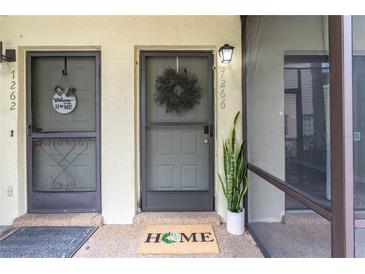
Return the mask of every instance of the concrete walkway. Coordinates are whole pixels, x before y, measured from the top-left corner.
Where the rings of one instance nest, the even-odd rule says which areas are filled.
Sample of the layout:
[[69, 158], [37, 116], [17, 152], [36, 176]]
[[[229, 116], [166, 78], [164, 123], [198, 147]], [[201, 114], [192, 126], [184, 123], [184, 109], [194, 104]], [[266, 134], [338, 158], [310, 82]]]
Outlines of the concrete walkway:
[[198, 256], [194, 255], [168, 256], [164, 255], [156, 256], [140, 256], [136, 254], [142, 234], [144, 229], [144, 225], [105, 225], [99, 228], [94, 234], [75, 255], [75, 257], [83, 258], [98, 257], [96, 258], [117, 257], [198, 257], [217, 257], [240, 258], [244, 258], [263, 257], [255, 242], [250, 234], [246, 232], [244, 235], [238, 236], [229, 235], [226, 231], [225, 225], [214, 225], [214, 229], [217, 239], [220, 251], [219, 256], [203, 255]]
[[[247, 232], [240, 236], [229, 235], [226, 230], [226, 225], [220, 223], [219, 216], [214, 213], [206, 212], [195, 212], [169, 213], [143, 213], [137, 214], [132, 225], [102, 225], [74, 256], [80, 258], [98, 257], [96, 258], [115, 257], [207, 257], [250, 258], [257, 257], [263, 257], [251, 235]], [[184, 255], [176, 256], [167, 255], [141, 256], [136, 254], [143, 234], [144, 229], [147, 224], [212, 224], [216, 235], [220, 251], [219, 255]]]
[[[146, 257], [215, 257], [244, 258], [263, 257], [263, 256], [252, 237], [247, 230], [242, 236], [235, 236], [227, 233], [225, 224], [221, 224], [219, 217], [216, 213], [210, 212], [165, 212], [161, 213], [140, 213], [135, 216], [133, 224], [129, 225], [102, 225], [102, 215], [88, 214], [27, 214], [18, 218], [14, 222], [14, 227], [47, 225], [50, 226], [65, 226], [69, 225], [84, 226], [91, 225], [100, 227], [80, 249], [74, 256], [77, 258], [107, 258], [111, 257], [115, 258]], [[153, 256], [140, 256], [136, 254], [142, 237], [144, 229], [147, 224], [212, 224], [216, 235], [220, 251], [219, 255], [187, 255], [173, 256], [169, 255]]]

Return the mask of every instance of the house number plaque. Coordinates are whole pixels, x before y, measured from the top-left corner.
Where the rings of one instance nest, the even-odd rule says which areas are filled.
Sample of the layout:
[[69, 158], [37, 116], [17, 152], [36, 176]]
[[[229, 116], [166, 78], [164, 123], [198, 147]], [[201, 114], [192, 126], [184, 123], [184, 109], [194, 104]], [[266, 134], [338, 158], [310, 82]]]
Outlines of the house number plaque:
[[63, 90], [63, 89], [58, 88], [52, 99], [52, 104], [55, 111], [61, 114], [66, 114], [70, 113], [75, 109], [76, 105], [76, 97], [72, 94], [67, 95]]

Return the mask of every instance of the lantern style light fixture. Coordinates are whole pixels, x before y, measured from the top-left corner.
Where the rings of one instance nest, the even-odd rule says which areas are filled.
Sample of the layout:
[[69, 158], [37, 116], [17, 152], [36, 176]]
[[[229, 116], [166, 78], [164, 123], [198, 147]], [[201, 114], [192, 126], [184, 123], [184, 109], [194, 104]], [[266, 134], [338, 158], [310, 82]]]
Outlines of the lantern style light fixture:
[[221, 58], [221, 63], [225, 64], [230, 63], [232, 59], [233, 51], [234, 47], [233, 47], [228, 44], [224, 44], [219, 50], [220, 60]]
[[7, 61], [8, 62], [12, 62], [16, 61], [16, 53], [15, 49], [6, 49], [5, 51], [5, 55], [3, 55], [3, 43], [4, 42], [0, 41], [0, 71], [3, 72], [7, 71], [8, 69]]

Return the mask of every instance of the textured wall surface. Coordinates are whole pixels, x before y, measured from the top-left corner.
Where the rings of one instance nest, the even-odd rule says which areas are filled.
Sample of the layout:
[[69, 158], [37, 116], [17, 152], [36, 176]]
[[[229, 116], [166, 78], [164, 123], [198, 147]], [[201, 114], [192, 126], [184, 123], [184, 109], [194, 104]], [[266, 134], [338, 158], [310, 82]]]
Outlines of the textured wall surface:
[[[11, 64], [11, 69], [15, 71], [15, 80], [16, 110], [10, 111], [10, 85], [12, 76], [10, 72], [1, 74], [0, 109], [0, 224], [9, 224], [16, 217], [26, 212], [26, 138], [25, 74], [25, 51], [30, 50], [100, 50], [102, 66], [101, 85], [101, 121], [102, 149], [101, 153], [102, 191], [102, 213], [106, 223], [131, 223], [136, 212], [139, 193], [139, 134], [138, 129], [139, 113], [138, 66], [137, 62], [139, 49], [201, 49], [213, 51], [216, 59], [215, 82], [216, 155], [216, 173], [221, 170], [221, 136], [226, 136], [230, 130], [234, 113], [241, 108], [241, 45], [240, 20], [239, 16], [2, 16], [0, 23], [0, 36], [5, 48], [17, 48], [17, 62]], [[217, 61], [217, 51], [225, 42], [235, 46], [233, 59], [230, 64], [224, 65]], [[216, 195], [216, 210], [224, 219], [225, 215], [225, 200], [215, 175]], [[14, 137], [10, 137], [10, 129], [15, 131]], [[224, 92], [220, 86], [225, 81]], [[7, 195], [12, 188], [14, 195]]]

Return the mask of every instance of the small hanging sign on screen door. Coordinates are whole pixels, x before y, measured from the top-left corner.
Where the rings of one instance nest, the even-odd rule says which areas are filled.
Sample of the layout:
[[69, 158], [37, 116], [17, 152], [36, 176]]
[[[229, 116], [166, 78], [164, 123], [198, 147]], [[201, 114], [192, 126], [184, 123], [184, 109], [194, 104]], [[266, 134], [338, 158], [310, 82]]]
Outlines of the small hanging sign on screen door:
[[55, 93], [52, 99], [52, 104], [55, 111], [61, 114], [66, 114], [70, 113], [75, 109], [77, 101], [75, 95], [73, 94], [74, 88], [67, 88], [65, 91], [62, 87], [56, 86], [55, 89]]

